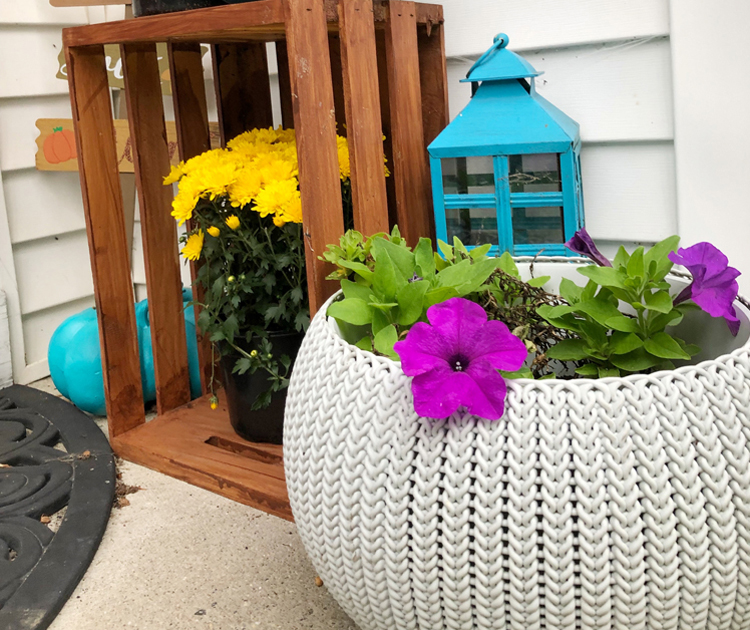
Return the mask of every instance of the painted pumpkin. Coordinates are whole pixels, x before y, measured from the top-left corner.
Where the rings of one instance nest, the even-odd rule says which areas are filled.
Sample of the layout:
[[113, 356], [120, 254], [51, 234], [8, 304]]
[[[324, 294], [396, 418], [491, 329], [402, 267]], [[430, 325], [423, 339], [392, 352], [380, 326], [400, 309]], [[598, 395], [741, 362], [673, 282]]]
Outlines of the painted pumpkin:
[[[84, 411], [97, 415], [106, 415], [98, 323], [95, 309], [90, 308], [68, 318], [57, 328], [50, 341], [48, 352], [48, 363], [53, 383], [60, 393]], [[135, 304], [136, 320], [144, 402], [148, 403], [156, 400], [156, 393], [151, 335], [147, 300]], [[189, 364], [191, 393], [193, 398], [200, 396], [201, 392], [196, 334], [192, 307], [185, 307], [185, 321]], [[189, 288], [183, 291], [183, 300], [186, 304], [191, 299]]]
[[71, 130], [60, 127], [55, 127], [52, 134], [46, 137], [43, 144], [43, 150], [46, 160], [51, 164], [61, 163], [77, 157], [77, 148], [74, 134]]

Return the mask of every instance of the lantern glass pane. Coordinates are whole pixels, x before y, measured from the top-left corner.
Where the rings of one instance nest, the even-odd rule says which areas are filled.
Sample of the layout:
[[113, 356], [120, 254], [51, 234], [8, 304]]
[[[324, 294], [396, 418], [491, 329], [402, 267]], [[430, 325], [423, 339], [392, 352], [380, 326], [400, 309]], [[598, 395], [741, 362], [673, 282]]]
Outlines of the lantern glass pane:
[[443, 188], [445, 194], [494, 194], [495, 190], [493, 157], [489, 156], [454, 158], [442, 159]]
[[495, 208], [473, 208], [451, 209], [446, 208], [448, 242], [451, 244], [455, 235], [466, 245], [474, 246], [489, 243], [498, 245], [498, 228]]
[[559, 206], [553, 207], [513, 207], [513, 239], [515, 244], [531, 244], [564, 243], [563, 220], [563, 209]]
[[509, 181], [511, 193], [561, 192], [562, 188], [560, 170], [559, 154], [553, 153], [541, 154], [515, 155], [509, 156]]

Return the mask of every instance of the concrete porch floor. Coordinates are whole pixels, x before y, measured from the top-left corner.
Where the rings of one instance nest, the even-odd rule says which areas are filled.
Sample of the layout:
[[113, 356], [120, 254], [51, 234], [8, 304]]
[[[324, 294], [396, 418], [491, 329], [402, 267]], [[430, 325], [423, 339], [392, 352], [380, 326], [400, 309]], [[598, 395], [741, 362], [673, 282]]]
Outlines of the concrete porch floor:
[[[113, 510], [104, 538], [87, 572], [49, 630], [185, 629], [238, 630], [267, 629], [302, 630], [356, 630], [356, 626], [343, 612], [324, 588], [315, 586], [316, 574], [306, 555], [294, 525], [212, 493], [129, 462], [121, 462], [122, 482], [143, 489], [126, 496], [131, 504]], [[57, 395], [50, 378], [31, 385]], [[97, 424], [106, 427], [102, 418]]]

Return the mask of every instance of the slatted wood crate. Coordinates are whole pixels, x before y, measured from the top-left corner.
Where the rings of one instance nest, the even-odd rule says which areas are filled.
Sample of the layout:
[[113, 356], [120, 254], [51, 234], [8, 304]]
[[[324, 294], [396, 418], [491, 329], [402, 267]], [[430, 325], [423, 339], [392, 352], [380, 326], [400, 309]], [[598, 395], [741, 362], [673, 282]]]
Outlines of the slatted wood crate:
[[[222, 142], [248, 129], [273, 125], [266, 42], [276, 42], [283, 125], [296, 128], [311, 311], [315, 311], [336, 287], [323, 279], [330, 270], [316, 257], [344, 232], [335, 134], [345, 123], [350, 146], [355, 227], [366, 234], [386, 230], [396, 221], [410, 244], [433, 232], [429, 174], [425, 148], [447, 123], [448, 113], [442, 6], [393, 0], [261, 0], [249, 3], [65, 29], [64, 41], [77, 142], [79, 166], [99, 322], [110, 438], [120, 456], [291, 520], [284, 479], [281, 447], [247, 443], [232, 433], [225, 406], [211, 412], [206, 396], [191, 403], [175, 222], [170, 215], [171, 191], [162, 185], [169, 161], [155, 42], [167, 42], [180, 158], [187, 159], [211, 148], [200, 43], [211, 44]], [[145, 423], [131, 279], [103, 45], [120, 44], [141, 216], [157, 390], [157, 419]], [[204, 388], [211, 371], [212, 355], [207, 339], [198, 338]], [[383, 144], [393, 176], [385, 180], [382, 165]]]

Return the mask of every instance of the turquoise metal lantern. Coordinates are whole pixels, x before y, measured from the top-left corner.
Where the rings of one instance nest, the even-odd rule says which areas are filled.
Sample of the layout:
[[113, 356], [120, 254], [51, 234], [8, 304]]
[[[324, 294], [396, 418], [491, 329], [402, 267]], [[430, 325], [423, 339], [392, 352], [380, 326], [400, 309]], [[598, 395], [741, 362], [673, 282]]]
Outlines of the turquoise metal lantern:
[[495, 254], [508, 250], [515, 255], [570, 255], [563, 245], [584, 224], [580, 169], [580, 138], [578, 124], [536, 93], [533, 79], [540, 74], [524, 59], [507, 49], [508, 35], [498, 34], [493, 45], [473, 66], [463, 82], [472, 82], [472, 100], [429, 146], [437, 237], [450, 243], [456, 235], [469, 247], [491, 242]]

